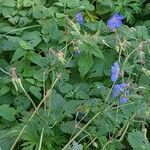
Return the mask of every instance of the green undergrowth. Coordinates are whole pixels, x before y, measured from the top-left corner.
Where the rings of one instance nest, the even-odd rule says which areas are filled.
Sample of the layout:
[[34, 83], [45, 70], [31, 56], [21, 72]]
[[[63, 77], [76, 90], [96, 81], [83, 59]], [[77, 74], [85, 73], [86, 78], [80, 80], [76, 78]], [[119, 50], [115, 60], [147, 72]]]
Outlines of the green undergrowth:
[[[0, 150], [103, 150], [150, 150], [150, 46], [150, 2], [147, 0], [57, 0], [0, 0]], [[126, 103], [121, 103], [118, 97], [113, 97], [114, 85], [122, 83], [127, 83], [129, 92]], [[116, 11], [124, 16], [123, 25], [113, 30], [110, 29], [107, 22]], [[117, 82], [111, 82], [111, 70], [112, 66], [116, 61], [120, 68]], [[75, 16], [78, 12], [82, 12], [83, 22], [82, 26]]]

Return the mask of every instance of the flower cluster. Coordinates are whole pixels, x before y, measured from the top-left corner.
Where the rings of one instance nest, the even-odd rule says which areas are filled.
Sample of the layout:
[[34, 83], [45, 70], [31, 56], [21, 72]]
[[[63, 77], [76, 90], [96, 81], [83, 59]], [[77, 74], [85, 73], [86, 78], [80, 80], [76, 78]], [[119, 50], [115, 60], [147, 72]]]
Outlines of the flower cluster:
[[[126, 83], [122, 83], [120, 84], [115, 84], [113, 90], [113, 98], [120, 96], [120, 103], [126, 103], [128, 100], [127, 96], [129, 95], [129, 91], [128, 88], [127, 90], [128, 86]], [[116, 62], [112, 65], [111, 70], [111, 79], [114, 83], [115, 82], [118, 80], [120, 72], [120, 68], [118, 63]]]
[[127, 96], [129, 95], [129, 91], [128, 88], [127, 90], [128, 86], [126, 83], [122, 83], [120, 84], [116, 84], [113, 89], [113, 98], [120, 96], [120, 103], [126, 103], [128, 100]]
[[81, 12], [78, 12], [76, 15], [76, 21], [81, 25], [83, 25], [84, 21], [83, 16]]
[[125, 17], [121, 15], [118, 13], [114, 13], [110, 19], [108, 20], [107, 24], [110, 29], [114, 30], [114, 29], [122, 26], [122, 21]]

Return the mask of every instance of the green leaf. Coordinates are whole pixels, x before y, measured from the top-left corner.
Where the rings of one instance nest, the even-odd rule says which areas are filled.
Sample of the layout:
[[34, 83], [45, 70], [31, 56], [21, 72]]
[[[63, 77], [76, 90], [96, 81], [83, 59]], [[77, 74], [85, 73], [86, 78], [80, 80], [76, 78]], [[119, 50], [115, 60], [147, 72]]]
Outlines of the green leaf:
[[60, 91], [63, 93], [69, 93], [73, 88], [71, 84], [67, 83], [60, 83], [59, 86]]
[[10, 91], [10, 87], [7, 86], [7, 85], [3, 85], [5, 86], [1, 87], [0, 92], [0, 96], [5, 94], [9, 92]]
[[37, 19], [44, 18], [45, 18], [51, 15], [51, 14], [48, 8], [47, 8], [43, 6], [34, 6], [33, 9], [33, 17]]
[[73, 121], [68, 121], [66, 122], [61, 124], [60, 128], [63, 133], [66, 133], [71, 134], [74, 130], [75, 126], [75, 122]]
[[19, 43], [21, 47], [22, 48], [26, 50], [33, 50], [33, 47], [26, 41], [20, 38], [19, 40], [18, 38]]
[[135, 130], [131, 132], [128, 134], [128, 140], [133, 149], [134, 150], [149, 150], [150, 148], [150, 144], [148, 140], [141, 131]]
[[21, 112], [22, 113], [28, 109], [31, 103], [30, 102], [28, 98], [24, 96], [21, 95], [17, 96], [14, 100], [14, 104], [16, 107], [17, 111]]
[[16, 1], [14, 0], [5, 0], [2, 2], [2, 6], [15, 7], [16, 5]]
[[79, 49], [82, 51], [84, 51], [94, 55], [94, 56], [104, 59], [103, 53], [102, 52], [97, 44], [92, 41], [93, 42], [89, 42], [88, 40], [88, 43], [84, 43], [80, 45], [79, 44]]
[[[36, 80], [43, 82], [44, 78], [44, 73], [46, 70], [47, 69], [42, 68], [38, 70], [33, 74], [34, 79], [38, 79]], [[47, 80], [48, 76], [46, 74], [45, 78], [45, 82]]]
[[18, 48], [14, 53], [12, 59], [11, 58], [11, 63], [17, 60], [23, 56], [24, 54], [24, 50], [22, 48]]
[[89, 53], [82, 53], [78, 60], [79, 71], [82, 78], [84, 78], [84, 77], [89, 71], [93, 64], [93, 56], [88, 54]]
[[30, 88], [29, 89], [32, 94], [39, 99], [41, 99], [42, 95], [40, 92], [42, 90], [38, 87], [34, 86], [30, 86]]
[[15, 117], [16, 111], [14, 108], [9, 107], [9, 105], [3, 104], [5, 105], [1, 105], [0, 108], [0, 116], [8, 121], [12, 121], [10, 122], [15, 121]]
[[41, 21], [41, 19], [39, 22], [42, 26], [42, 31], [41, 29], [42, 34], [47, 35], [48, 35], [48, 37], [47, 41], [51, 40], [50, 39], [55, 41], [59, 41], [63, 36], [64, 35], [62, 31], [59, 30], [57, 24], [54, 20], [50, 19], [46, 20], [42, 21], [44, 20]]
[[29, 45], [33, 48], [38, 45], [41, 41], [41, 35], [39, 31], [34, 31], [30, 32], [24, 32], [22, 37], [23, 39], [23, 40], [27, 41]]
[[91, 52], [90, 50], [91, 54], [92, 54], [97, 57], [104, 59], [104, 58], [103, 54], [98, 45], [94, 43], [90, 43], [91, 48]]
[[46, 65], [46, 59], [45, 59], [38, 54], [32, 51], [28, 51], [26, 54], [26, 58], [28, 59], [33, 63], [41, 67], [45, 67]]

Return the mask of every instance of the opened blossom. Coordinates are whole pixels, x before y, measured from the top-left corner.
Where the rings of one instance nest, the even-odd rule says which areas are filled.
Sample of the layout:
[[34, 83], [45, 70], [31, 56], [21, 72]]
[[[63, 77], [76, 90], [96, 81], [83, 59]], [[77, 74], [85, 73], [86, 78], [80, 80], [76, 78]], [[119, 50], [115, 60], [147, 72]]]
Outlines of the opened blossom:
[[126, 103], [128, 100], [127, 96], [129, 95], [128, 85], [126, 83], [123, 83], [119, 84], [115, 84], [113, 90], [113, 98], [118, 97], [119, 95], [120, 99], [120, 103]]
[[107, 22], [108, 27], [113, 30], [116, 28], [121, 27], [123, 23], [122, 22], [125, 17], [123, 16], [118, 13], [114, 13], [112, 16]]

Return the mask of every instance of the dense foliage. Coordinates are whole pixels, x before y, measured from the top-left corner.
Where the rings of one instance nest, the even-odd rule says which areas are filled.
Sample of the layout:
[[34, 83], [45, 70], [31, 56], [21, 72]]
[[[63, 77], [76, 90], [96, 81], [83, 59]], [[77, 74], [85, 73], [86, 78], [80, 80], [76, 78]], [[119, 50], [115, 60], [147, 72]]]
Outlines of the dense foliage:
[[0, 104], [0, 150], [87, 150], [121, 150], [125, 149], [142, 150], [150, 150], [150, 42], [150, 2], [147, 0], [0, 0]]

